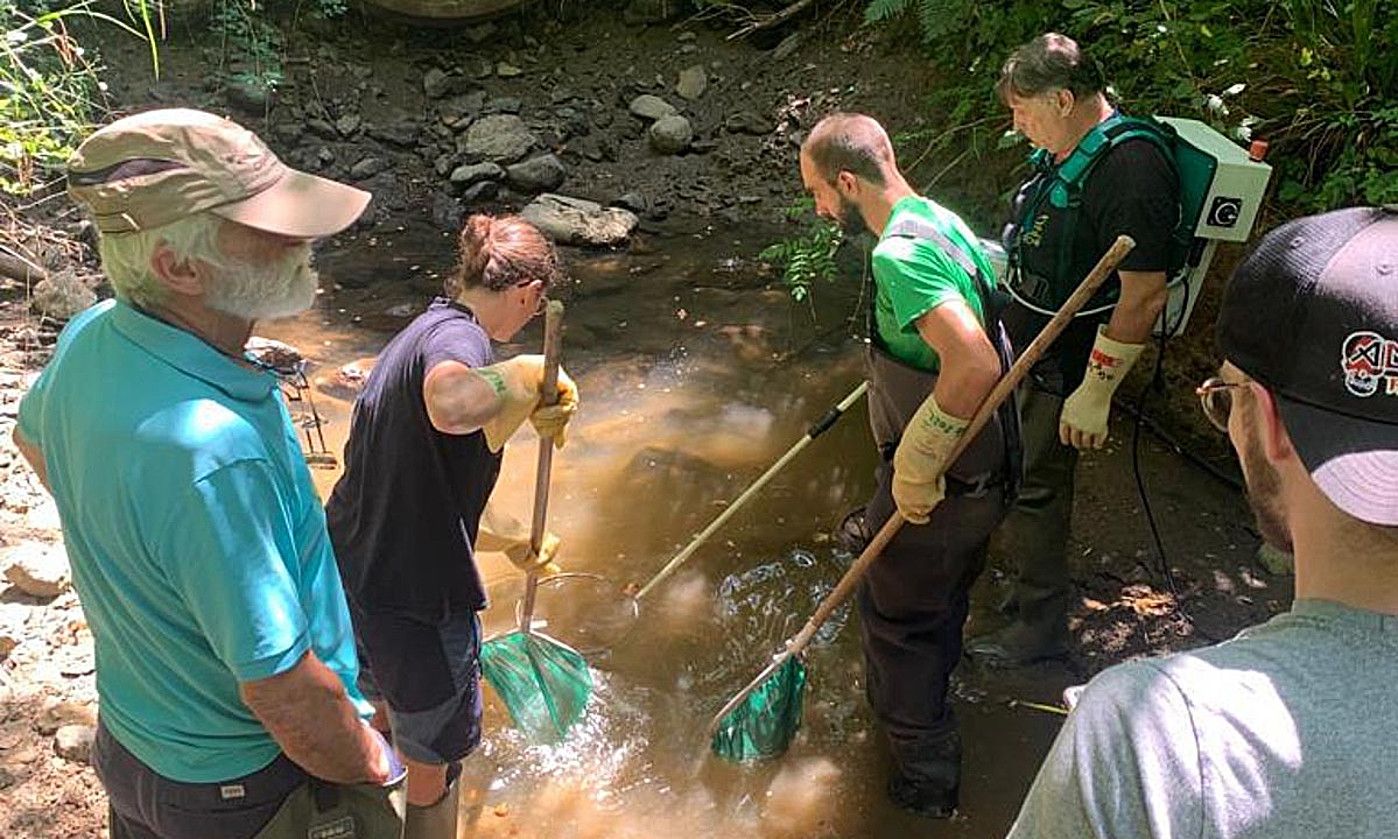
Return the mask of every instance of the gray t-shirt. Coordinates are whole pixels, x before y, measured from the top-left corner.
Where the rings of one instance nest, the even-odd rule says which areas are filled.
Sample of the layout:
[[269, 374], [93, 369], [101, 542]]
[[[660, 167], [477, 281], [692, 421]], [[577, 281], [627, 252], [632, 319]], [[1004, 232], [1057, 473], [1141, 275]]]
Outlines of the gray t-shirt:
[[1328, 839], [1398, 836], [1398, 618], [1318, 600], [1298, 600], [1290, 611], [1218, 645], [1156, 659], [1129, 662], [1105, 670], [1088, 684], [1046, 759], [1010, 832], [1011, 839], [1096, 837]]

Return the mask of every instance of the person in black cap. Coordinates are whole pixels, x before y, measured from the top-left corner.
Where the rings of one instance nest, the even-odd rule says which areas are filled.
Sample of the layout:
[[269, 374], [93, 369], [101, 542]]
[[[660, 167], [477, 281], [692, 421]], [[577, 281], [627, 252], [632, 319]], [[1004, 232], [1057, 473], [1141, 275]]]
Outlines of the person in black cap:
[[1224, 294], [1217, 335], [1225, 362], [1198, 390], [1208, 419], [1228, 434], [1239, 456], [1260, 531], [1269, 543], [1296, 553], [1296, 598], [1291, 610], [1222, 644], [1157, 659], [1131, 662], [1105, 670], [1087, 685], [1048, 756], [1009, 835], [1015, 839], [1040, 836], [1391, 837], [1398, 811], [1397, 705], [1391, 695], [1398, 676], [1398, 208], [1353, 208], [1295, 220], [1272, 231], [1238, 268]]

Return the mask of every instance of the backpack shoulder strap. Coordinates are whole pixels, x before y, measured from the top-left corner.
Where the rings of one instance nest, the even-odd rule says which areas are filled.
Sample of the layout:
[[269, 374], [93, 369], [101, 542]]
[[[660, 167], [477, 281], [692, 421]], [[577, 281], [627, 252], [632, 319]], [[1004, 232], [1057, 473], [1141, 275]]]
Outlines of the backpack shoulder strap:
[[886, 231], [884, 235], [931, 241], [971, 277], [980, 296], [985, 327], [989, 333], [998, 319], [998, 308], [992, 287], [982, 271], [966, 248], [955, 243], [934, 225], [921, 218], [905, 216]]

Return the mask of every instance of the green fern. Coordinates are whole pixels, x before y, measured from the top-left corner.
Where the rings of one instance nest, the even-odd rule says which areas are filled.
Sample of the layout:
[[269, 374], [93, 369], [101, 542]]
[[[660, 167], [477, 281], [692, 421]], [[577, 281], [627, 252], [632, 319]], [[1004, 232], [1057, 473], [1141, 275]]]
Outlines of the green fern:
[[915, 2], [919, 2], [923, 0], [871, 0], [865, 11], [865, 22], [870, 23], [875, 23], [893, 18], [902, 14]]
[[834, 281], [838, 271], [834, 258], [843, 238], [839, 229], [825, 222], [817, 221], [811, 224], [803, 234], [772, 244], [759, 253], [759, 259], [782, 269], [782, 279], [795, 302], [803, 302], [810, 298], [815, 283]]

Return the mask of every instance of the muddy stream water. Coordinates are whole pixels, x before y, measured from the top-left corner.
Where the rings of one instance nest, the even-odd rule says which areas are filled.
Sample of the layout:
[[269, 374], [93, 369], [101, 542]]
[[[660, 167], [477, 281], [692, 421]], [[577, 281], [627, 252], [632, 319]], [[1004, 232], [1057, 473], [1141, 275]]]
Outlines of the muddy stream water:
[[[1010, 705], [1011, 698], [1053, 703], [1072, 678], [1060, 667], [1011, 678], [964, 672], [954, 686], [966, 747], [961, 813], [949, 823], [904, 816], [885, 800], [883, 745], [864, 698], [857, 620], [849, 609], [839, 612], [813, 646], [805, 725], [789, 753], [780, 760], [744, 767], [705, 758], [707, 720], [801, 624], [851, 560], [832, 535], [845, 511], [863, 502], [872, 487], [873, 451], [861, 402], [644, 604], [640, 622], [608, 653], [590, 657], [597, 689], [584, 721], [558, 746], [533, 746], [521, 739], [488, 689], [484, 741], [466, 765], [461, 835], [540, 837], [760, 836], [765, 837], [1003, 836], [1061, 720], [1053, 715]], [[862, 378], [859, 344], [840, 323], [854, 307], [858, 288], [816, 288], [817, 325], [748, 260], [776, 231], [680, 231], [620, 254], [569, 253], [574, 284], [568, 293], [563, 361], [581, 388], [582, 406], [565, 449], [555, 459], [549, 526], [564, 538], [560, 561], [569, 570], [599, 573], [619, 582], [643, 582]], [[262, 333], [294, 344], [317, 363], [310, 379], [327, 380], [341, 364], [373, 354], [426, 303], [453, 262], [451, 238], [408, 225], [392, 239], [330, 242], [317, 257], [325, 290], [316, 308], [294, 321], [266, 325]], [[537, 439], [525, 428], [509, 446], [496, 496], [520, 519], [529, 519]], [[522, 579], [501, 557], [481, 557], [493, 604], [484, 618], [487, 634], [509, 629]], [[351, 402], [328, 388], [314, 391], [329, 450], [338, 456], [347, 432]], [[538, 351], [541, 329], [536, 322], [500, 352]], [[325, 494], [338, 472], [321, 467], [315, 478]]]

